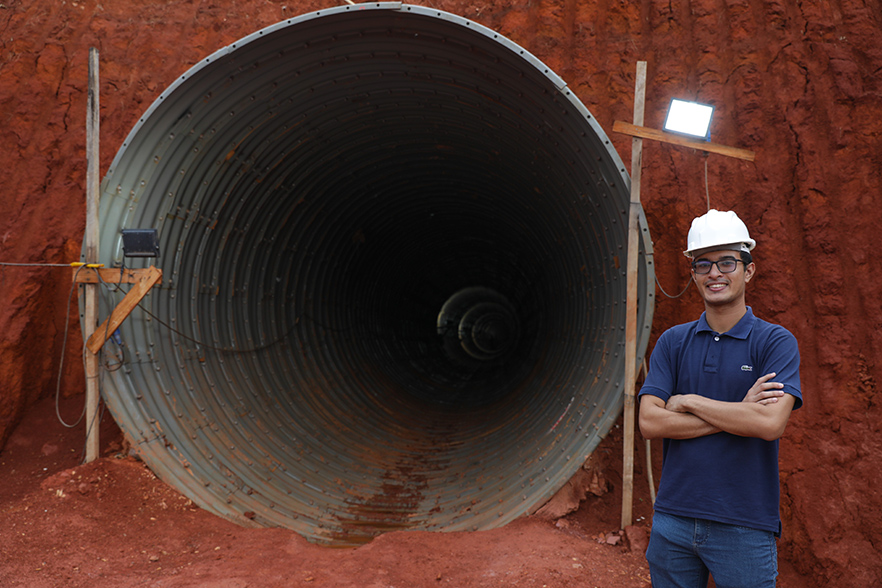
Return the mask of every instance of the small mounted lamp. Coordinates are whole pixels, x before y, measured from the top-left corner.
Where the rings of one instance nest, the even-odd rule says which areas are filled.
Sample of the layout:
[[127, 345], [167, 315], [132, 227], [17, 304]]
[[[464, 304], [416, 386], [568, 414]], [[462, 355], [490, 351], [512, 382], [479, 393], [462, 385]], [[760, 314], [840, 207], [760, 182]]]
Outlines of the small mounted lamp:
[[123, 251], [124, 257], [159, 257], [160, 253], [158, 239], [158, 233], [157, 229], [122, 229]]
[[715, 108], [709, 105], [675, 99], [672, 99], [663, 129], [670, 132], [687, 135], [708, 141], [710, 140], [710, 123]]

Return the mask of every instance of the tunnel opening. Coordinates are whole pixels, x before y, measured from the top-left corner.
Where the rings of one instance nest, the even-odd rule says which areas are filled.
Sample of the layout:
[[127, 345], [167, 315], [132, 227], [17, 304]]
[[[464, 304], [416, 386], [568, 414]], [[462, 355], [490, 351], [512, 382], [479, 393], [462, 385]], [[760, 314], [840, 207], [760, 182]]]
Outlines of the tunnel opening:
[[[159, 231], [163, 280], [119, 331], [122, 368], [102, 375], [104, 399], [129, 440], [155, 473], [206, 509], [245, 525], [286, 526], [319, 543], [353, 545], [392, 529], [477, 530], [497, 527], [540, 507], [571, 477], [612, 426], [622, 407], [629, 177], [605, 133], [560, 78], [527, 51], [491, 30], [449, 13], [395, 2], [333, 8], [283, 21], [222, 49], [185, 73], [155, 101], [128, 136], [101, 185], [101, 257], [114, 266], [148, 264], [122, 256], [121, 229], [153, 227]], [[641, 216], [638, 361], [646, 349], [654, 304], [651, 241]], [[105, 311], [124, 294], [109, 288]]]

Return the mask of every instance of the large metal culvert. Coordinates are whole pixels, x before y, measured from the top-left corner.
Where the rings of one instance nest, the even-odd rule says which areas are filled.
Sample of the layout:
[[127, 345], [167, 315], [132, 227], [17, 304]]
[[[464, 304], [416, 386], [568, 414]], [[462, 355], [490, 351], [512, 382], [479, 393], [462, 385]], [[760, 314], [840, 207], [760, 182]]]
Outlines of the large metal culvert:
[[[164, 282], [142, 302], [104, 351], [124, 358], [123, 366], [102, 376], [103, 395], [117, 422], [153, 472], [204, 508], [245, 525], [284, 526], [320, 543], [352, 545], [393, 529], [476, 530], [497, 527], [540, 507], [573, 475], [611, 427], [622, 409], [629, 177], [605, 133], [559, 77], [517, 44], [465, 18], [427, 8], [390, 2], [337, 7], [294, 18], [257, 32], [204, 59], [164, 91], [128, 135], [101, 186], [101, 262], [138, 268], [153, 261], [123, 257], [120, 229], [158, 228]], [[648, 231], [641, 218], [638, 362], [646, 349], [653, 309], [654, 275]], [[104, 312], [124, 294], [109, 287]]]

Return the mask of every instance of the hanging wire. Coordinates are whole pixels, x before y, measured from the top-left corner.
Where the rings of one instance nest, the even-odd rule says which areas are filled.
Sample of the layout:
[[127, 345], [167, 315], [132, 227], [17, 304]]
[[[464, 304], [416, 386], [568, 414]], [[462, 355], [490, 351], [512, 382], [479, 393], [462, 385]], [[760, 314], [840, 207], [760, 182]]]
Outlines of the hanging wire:
[[657, 285], [661, 292], [667, 297], [671, 299], [677, 299], [683, 296], [686, 292], [691, 284], [691, 279], [686, 285], [682, 291], [676, 296], [668, 294], [661, 285], [656, 275], [655, 280]]
[[[73, 279], [70, 290], [66, 309], [65, 318], [64, 334], [62, 340], [61, 358], [59, 364], [55, 398], [55, 405], [56, 415], [60, 423], [67, 428], [74, 428], [79, 425], [86, 413], [86, 406], [84, 404], [82, 413], [74, 424], [69, 424], [63, 419], [60, 413], [60, 394], [62, 377], [69, 329], [70, 317], [70, 307], [73, 295], [77, 285], [76, 279], [84, 266], [78, 267]], [[20, 265], [18, 264], [2, 264], [5, 265]], [[84, 340], [84, 349], [85, 347], [85, 338]]]
[[[708, 154], [704, 153], [704, 174], [706, 197], [707, 210], [710, 211], [709, 183], [708, 178]], [[679, 294], [675, 295], [668, 294], [662, 286], [656, 274], [655, 279], [656, 283], [660, 291], [668, 298], [673, 299], [677, 299], [683, 296], [689, 288], [691, 281], [691, 279]]]
[[[60, 413], [60, 403], [61, 387], [68, 335], [70, 326], [70, 307], [77, 284], [77, 278], [80, 272], [87, 265], [79, 265], [68, 263], [36, 263], [0, 262], [0, 266], [7, 267], [52, 267], [65, 268], [76, 267], [77, 269], [74, 275], [69, 293], [65, 316], [65, 322], [61, 353], [56, 384], [55, 401], [55, 411], [59, 422], [66, 428], [75, 428], [81, 423], [86, 413], [86, 407], [84, 403], [82, 412], [74, 423], [67, 423]], [[106, 408], [106, 403], [102, 408], [100, 418], [97, 410], [87, 427], [86, 439], [88, 440], [90, 432], [96, 421], [100, 423]], [[86, 358], [85, 354], [87, 339], [83, 333], [83, 361], [85, 369]], [[122, 358], [120, 363], [112, 369], [119, 369], [123, 362]], [[104, 365], [99, 362], [99, 364], [106, 369], [111, 369], [111, 366]], [[99, 377], [99, 401], [101, 400], [100, 379]], [[84, 443], [83, 456], [85, 460], [86, 448]], [[99, 351], [99, 355], [103, 354], [103, 349]]]
[[708, 212], [711, 208], [710, 203], [709, 193], [708, 170], [708, 158], [709, 160], [708, 154], [705, 153], [704, 159], [705, 183], [706, 194], [707, 208]]
[[[77, 285], [77, 278], [86, 265], [80, 265], [76, 269], [69, 292], [65, 315], [65, 323], [63, 332], [61, 354], [58, 370], [58, 376], [56, 381], [55, 402], [55, 408], [56, 416], [60, 424], [67, 428], [76, 428], [83, 420], [86, 414], [85, 402], [81, 413], [75, 422], [71, 423], [66, 422], [60, 412], [61, 385], [65, 360], [67, 343], [70, 327], [70, 308]], [[68, 268], [75, 266], [69, 263], [64, 264], [56, 263], [34, 263], [0, 262], [0, 266], [11, 267], [51, 267]], [[93, 427], [97, 418], [99, 423], [103, 416], [105, 407], [102, 407], [100, 419], [97, 410], [87, 428], [86, 440]], [[85, 368], [86, 338], [83, 334], [83, 359]], [[85, 460], [85, 444], [82, 453]], [[100, 379], [99, 381], [99, 401], [100, 399]]]
[[[647, 466], [647, 480], [649, 489], [651, 504], [654, 505], [656, 500], [656, 493], [652, 465], [652, 459], [651, 440], [645, 437], [646, 468]], [[638, 377], [642, 374], [644, 383], [648, 373], [648, 366], [646, 357], [644, 357], [641, 368], [638, 373]]]
[[139, 303], [137, 306], [150, 317], [169, 330], [186, 339], [200, 346], [217, 351], [228, 353], [251, 353], [269, 348], [285, 339], [295, 328], [297, 323], [279, 337], [263, 345], [250, 348], [222, 347], [217, 347], [194, 338], [183, 333], [161, 319]]
[[[91, 420], [87, 425], [82, 450], [82, 459], [81, 464], [85, 463], [87, 451], [88, 441], [91, 435], [92, 427], [96, 425], [100, 426], [100, 424], [103, 420], [106, 409], [106, 402], [102, 402], [100, 411], [96, 410]], [[98, 382], [99, 396], [99, 403], [102, 399], [102, 395], [100, 385], [100, 377]], [[85, 413], [85, 405], [84, 407], [84, 415]]]
[[[284, 333], [275, 339], [265, 344], [250, 348], [224, 347], [218, 347], [204, 342], [200, 340], [187, 335], [161, 319], [146, 308], [139, 302], [136, 306], [161, 325], [183, 338], [208, 349], [226, 353], [251, 353], [266, 349], [286, 339], [296, 327], [297, 322]], [[110, 284], [104, 281], [99, 274], [99, 281], [108, 288], [114, 286], [114, 292], [120, 292], [125, 295], [128, 292], [121, 287], [121, 282], [116, 284]], [[306, 316], [312, 320], [307, 314]]]
[[[70, 329], [70, 308], [77, 285], [77, 278], [86, 265], [75, 266], [70, 264], [0, 262], [0, 266], [21, 267], [76, 267], [67, 302], [61, 352], [56, 382], [55, 401], [56, 418], [65, 428], [77, 428], [86, 416], [86, 406], [84, 405], [81, 413], [75, 422], [69, 424], [62, 416], [60, 410], [61, 389], [68, 337]], [[223, 348], [214, 346], [189, 336], [176, 329], [145, 308], [139, 302], [138, 307], [157, 322], [178, 335], [203, 347], [222, 352], [243, 353], [251, 353], [268, 348], [285, 339], [294, 329], [296, 324], [278, 338], [263, 345], [245, 349], [232, 347]], [[96, 272], [100, 283], [105, 286], [104, 296], [105, 304], [112, 309], [113, 305], [107, 292], [121, 292], [124, 296], [128, 292], [121, 287], [125, 266], [120, 268], [120, 281], [111, 284], [105, 281], [99, 272]], [[105, 360], [104, 346], [99, 351], [99, 366], [107, 371], [117, 371], [125, 362], [125, 350], [118, 341], [114, 340], [120, 351], [117, 357], [119, 361], [114, 364], [108, 364]], [[86, 440], [90, 435], [92, 427], [101, 422], [106, 408], [106, 403], [102, 403], [101, 411], [96, 411], [87, 425]], [[105, 324], [105, 341], [110, 341], [109, 317]], [[87, 338], [83, 333], [83, 360], [85, 368]], [[99, 401], [103, 400], [99, 377]], [[305, 316], [320, 326], [326, 328], [310, 316]], [[85, 457], [85, 445], [82, 453]]]
[[[58, 375], [56, 382], [55, 401], [55, 410], [57, 419], [64, 427], [72, 429], [80, 425], [86, 415], [86, 408], [85, 401], [81, 413], [75, 422], [69, 424], [62, 416], [60, 410], [61, 384], [63, 375], [67, 343], [70, 327], [70, 309], [74, 292], [78, 284], [77, 279], [80, 273], [86, 266], [82, 265], [77, 268], [73, 278], [68, 298], [65, 315], [65, 324], [63, 332], [61, 355], [59, 362]], [[101, 410], [96, 412], [87, 424], [85, 438], [81, 454], [85, 460], [87, 450], [86, 446], [93, 427], [102, 422], [106, 409], [106, 403], [102, 403]], [[0, 262], [2, 266], [33, 267], [71, 267], [71, 264], [24, 264]], [[83, 360], [85, 369], [86, 337], [83, 333]], [[99, 380], [99, 402], [101, 401], [100, 378]]]

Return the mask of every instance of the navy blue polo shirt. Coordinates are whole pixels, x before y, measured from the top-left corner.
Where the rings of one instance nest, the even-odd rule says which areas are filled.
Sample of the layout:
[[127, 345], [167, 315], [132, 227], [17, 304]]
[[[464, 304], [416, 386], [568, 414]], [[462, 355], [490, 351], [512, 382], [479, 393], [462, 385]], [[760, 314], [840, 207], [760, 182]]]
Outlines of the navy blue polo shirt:
[[[756, 318], [749, 306], [745, 315], [730, 331], [720, 334], [709, 327], [704, 312], [698, 321], [675, 326], [661, 335], [651, 355], [649, 373], [638, 395], [652, 394], [666, 401], [674, 394], [696, 394], [720, 401], [741, 402], [758, 377], [776, 371], [773, 381], [784, 383], [784, 392], [795, 396], [794, 410], [802, 405], [799, 374], [799, 353], [795, 337], [784, 328]], [[768, 441], [721, 432], [693, 439], [680, 440], [664, 439], [663, 467], [655, 509], [666, 514], [704, 519], [780, 533], [779, 496], [778, 441]]]

